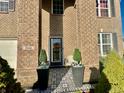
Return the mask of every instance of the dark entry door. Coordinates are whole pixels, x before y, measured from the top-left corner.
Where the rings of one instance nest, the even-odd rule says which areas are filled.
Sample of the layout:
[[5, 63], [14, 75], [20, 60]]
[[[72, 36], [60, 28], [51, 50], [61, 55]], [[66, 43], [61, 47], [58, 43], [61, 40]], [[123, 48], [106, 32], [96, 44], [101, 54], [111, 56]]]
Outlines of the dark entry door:
[[63, 57], [62, 59], [63, 54], [62, 47], [62, 38], [50, 38], [50, 62], [51, 66], [61, 66], [62, 65], [62, 61]]

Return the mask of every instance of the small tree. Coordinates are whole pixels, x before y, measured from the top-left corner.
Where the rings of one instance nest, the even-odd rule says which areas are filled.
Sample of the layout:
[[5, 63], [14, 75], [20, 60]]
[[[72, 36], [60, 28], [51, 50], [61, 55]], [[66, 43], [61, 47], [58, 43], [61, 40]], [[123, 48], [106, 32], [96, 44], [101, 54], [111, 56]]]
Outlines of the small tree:
[[47, 55], [45, 50], [43, 49], [42, 49], [39, 56], [39, 66], [46, 63], [47, 61]]
[[124, 86], [123, 88], [124, 84], [124, 64], [123, 64], [121, 59], [117, 53], [113, 51], [111, 51], [105, 58], [104, 63], [105, 61], [104, 68], [101, 73], [101, 77], [100, 77], [98, 85], [96, 86], [95, 93], [123, 93], [124, 91]]
[[43, 48], [40, 52], [39, 59], [39, 64], [38, 62], [39, 68], [45, 69], [48, 69], [49, 67], [48, 63], [47, 62], [47, 55], [45, 50]]
[[73, 59], [79, 63], [77, 64], [80, 64], [81, 58], [81, 54], [80, 50], [76, 48], [74, 51], [73, 55]]
[[10, 67], [7, 62], [7, 61], [3, 59], [0, 57], [0, 93], [25, 93], [23, 89], [21, 88], [21, 84], [18, 82], [17, 81], [14, 77], [14, 73], [15, 75], [14, 70], [15, 69], [10, 68]]

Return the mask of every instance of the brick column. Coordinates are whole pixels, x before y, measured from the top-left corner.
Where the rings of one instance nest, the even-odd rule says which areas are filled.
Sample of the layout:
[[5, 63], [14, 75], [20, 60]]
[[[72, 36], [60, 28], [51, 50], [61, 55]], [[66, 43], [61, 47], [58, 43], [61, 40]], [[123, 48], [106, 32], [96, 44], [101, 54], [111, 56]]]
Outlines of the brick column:
[[91, 78], [93, 80], [98, 78], [98, 72], [99, 62], [98, 43], [97, 45], [98, 39], [97, 30], [96, 13], [96, 8], [95, 10], [96, 5], [96, 1], [94, 0], [79, 0], [78, 4], [79, 6], [79, 20], [78, 20], [80, 24], [79, 24], [80, 40], [80, 46], [79, 46], [81, 49], [82, 58], [82, 62], [85, 66], [84, 78], [84, 82], [88, 82]]
[[38, 60], [38, 40], [39, 34], [38, 36], [39, 30], [38, 24], [39, 22], [39, 0], [18, 0], [18, 2], [17, 2], [19, 7], [18, 8], [18, 46], [17, 67], [17, 74], [18, 82], [19, 80], [24, 87], [31, 86], [34, 84], [37, 79], [36, 66], [37, 68]]

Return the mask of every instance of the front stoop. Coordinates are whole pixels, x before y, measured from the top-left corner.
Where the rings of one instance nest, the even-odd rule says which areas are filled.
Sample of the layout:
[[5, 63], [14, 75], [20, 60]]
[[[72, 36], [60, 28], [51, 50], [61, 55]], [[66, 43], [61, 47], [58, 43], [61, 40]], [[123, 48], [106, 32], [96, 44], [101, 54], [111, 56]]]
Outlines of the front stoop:
[[37, 90], [39, 89], [33, 89], [35, 90], [31, 89], [27, 89], [26, 92], [27, 93], [73, 93], [78, 90], [82, 90], [86, 91], [95, 87], [93, 86], [95, 85], [85, 84], [81, 87], [76, 87], [73, 80], [72, 69], [71, 67], [62, 67], [60, 68], [50, 68], [49, 77], [49, 85], [47, 90], [43, 91]]

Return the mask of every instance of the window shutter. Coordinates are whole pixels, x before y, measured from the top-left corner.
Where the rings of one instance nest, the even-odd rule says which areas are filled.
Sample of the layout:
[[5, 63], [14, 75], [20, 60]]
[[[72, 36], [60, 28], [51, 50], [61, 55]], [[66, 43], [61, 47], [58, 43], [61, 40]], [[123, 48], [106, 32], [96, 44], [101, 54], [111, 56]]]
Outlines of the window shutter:
[[15, 11], [15, 0], [9, 0], [9, 11]]
[[118, 42], [117, 37], [117, 33], [113, 33], [112, 35], [113, 43], [113, 47], [116, 52], [118, 52]]
[[111, 3], [110, 7], [111, 5], [111, 16], [114, 17], [115, 15], [115, 5], [114, 0], [110, 0], [110, 5]]

